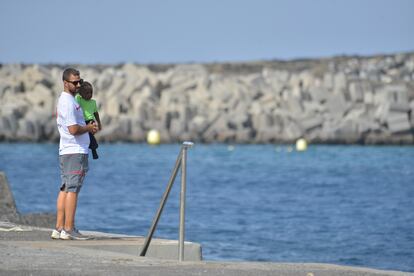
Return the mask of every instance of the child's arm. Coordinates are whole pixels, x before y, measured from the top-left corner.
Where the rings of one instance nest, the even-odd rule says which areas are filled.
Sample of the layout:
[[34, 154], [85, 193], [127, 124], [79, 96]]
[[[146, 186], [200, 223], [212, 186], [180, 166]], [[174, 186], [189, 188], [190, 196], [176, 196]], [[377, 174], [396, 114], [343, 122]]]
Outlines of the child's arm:
[[75, 99], [77, 103], [80, 103], [80, 98], [81, 98], [80, 94], [77, 93], [75, 96]]
[[96, 112], [94, 112], [94, 115], [96, 120], [98, 124], [98, 129], [101, 130], [102, 128], [101, 122], [100, 119], [99, 114], [96, 110]]

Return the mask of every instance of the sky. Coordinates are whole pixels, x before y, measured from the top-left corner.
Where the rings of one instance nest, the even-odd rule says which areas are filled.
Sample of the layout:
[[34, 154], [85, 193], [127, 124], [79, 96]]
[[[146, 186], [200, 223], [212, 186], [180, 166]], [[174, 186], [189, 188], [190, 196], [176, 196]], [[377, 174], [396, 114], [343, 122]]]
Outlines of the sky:
[[145, 64], [157, 63], [228, 62], [267, 60], [289, 60], [301, 58], [318, 58], [342, 55], [365, 55], [388, 54], [414, 51], [414, 0], [228, 0], [110, 0], [0, 0], [0, 63], [41, 63], [114, 64], [127, 62]]

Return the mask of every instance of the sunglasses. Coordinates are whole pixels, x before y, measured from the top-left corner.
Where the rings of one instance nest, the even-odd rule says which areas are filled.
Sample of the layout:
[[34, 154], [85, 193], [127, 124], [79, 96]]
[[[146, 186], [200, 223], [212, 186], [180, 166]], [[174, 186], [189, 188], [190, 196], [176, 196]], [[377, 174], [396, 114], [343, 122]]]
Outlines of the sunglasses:
[[82, 79], [74, 81], [67, 81], [67, 80], [65, 81], [71, 83], [76, 86], [79, 84], [82, 85], [84, 80]]

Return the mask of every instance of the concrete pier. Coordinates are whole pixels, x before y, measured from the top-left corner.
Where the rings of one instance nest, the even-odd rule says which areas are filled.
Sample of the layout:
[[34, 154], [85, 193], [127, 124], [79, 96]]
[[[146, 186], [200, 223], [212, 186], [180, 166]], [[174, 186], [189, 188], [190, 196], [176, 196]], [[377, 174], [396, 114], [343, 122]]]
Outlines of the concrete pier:
[[50, 229], [25, 226], [0, 221], [0, 275], [178, 275], [262, 275], [313, 276], [344, 275], [351, 276], [358, 275], [371, 276], [390, 275], [401, 276], [414, 274], [394, 271], [388, 271], [326, 264], [238, 262], [225, 262], [197, 261], [197, 257], [201, 257], [200, 246], [193, 243], [185, 243], [185, 256], [191, 258], [181, 262], [172, 259], [178, 250], [177, 241], [172, 241], [156, 239], [152, 242], [148, 252], [149, 257], [139, 257], [139, 248], [143, 241], [143, 237], [137, 237], [114, 235], [96, 232], [83, 232], [91, 237], [91, 240], [81, 241], [63, 241], [50, 239]]
[[[409, 275], [414, 276], [414, 273], [381, 270], [324, 264], [302, 263], [231, 262], [202, 261], [201, 244], [185, 242], [184, 262], [178, 262], [178, 240], [153, 239], [151, 243], [146, 257], [139, 257], [140, 248], [144, 242], [144, 237], [121, 235], [87, 231], [81, 231], [90, 238], [83, 241], [66, 241], [49, 239], [52, 229], [21, 224], [22, 217], [16, 210], [13, 197], [4, 174], [0, 172], [0, 275], [174, 275], [228, 275], [232, 276], [257, 275], [316, 276], [340, 275], [353, 276], [359, 275], [370, 276], [392, 275], [397, 276]], [[32, 219], [36, 220], [36, 215], [32, 215]]]

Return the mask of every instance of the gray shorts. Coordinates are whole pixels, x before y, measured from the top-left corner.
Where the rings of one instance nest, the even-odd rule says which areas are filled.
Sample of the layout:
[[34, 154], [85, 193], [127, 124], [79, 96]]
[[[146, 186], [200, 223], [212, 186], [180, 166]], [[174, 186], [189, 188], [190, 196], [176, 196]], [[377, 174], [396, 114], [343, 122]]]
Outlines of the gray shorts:
[[60, 167], [61, 175], [61, 185], [60, 190], [67, 192], [79, 192], [82, 186], [85, 175], [89, 168], [88, 165], [88, 154], [68, 154], [64, 155], [60, 155], [59, 158]]

